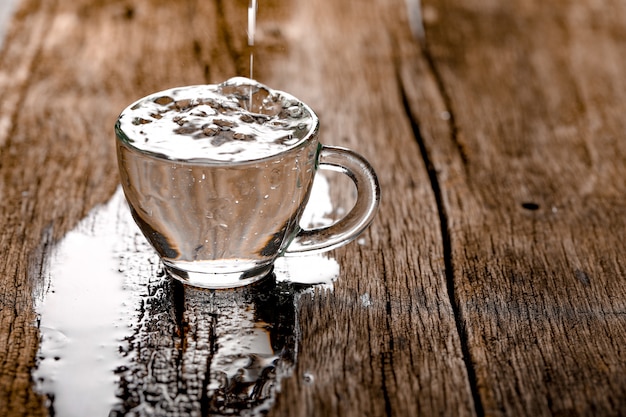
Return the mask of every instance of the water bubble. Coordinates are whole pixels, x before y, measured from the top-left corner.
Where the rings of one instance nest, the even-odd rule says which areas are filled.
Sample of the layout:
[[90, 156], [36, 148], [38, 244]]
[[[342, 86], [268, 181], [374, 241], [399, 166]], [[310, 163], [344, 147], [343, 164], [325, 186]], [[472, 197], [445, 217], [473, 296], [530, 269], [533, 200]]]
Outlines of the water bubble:
[[140, 117], [137, 117], [133, 119], [132, 124], [135, 125], [140, 125], [150, 123], [152, 122], [149, 120], [144, 119]]
[[236, 122], [232, 120], [222, 119], [217, 119], [217, 118], [213, 120], [214, 124], [222, 128], [232, 128], [237, 126]]
[[235, 111], [239, 109], [240, 109], [240, 107], [237, 102], [233, 101], [225, 101], [219, 103], [221, 109], [227, 111]]
[[202, 110], [198, 110], [198, 111], [191, 113], [191, 115], [199, 117], [208, 117], [209, 115], [206, 111]]
[[251, 141], [255, 139], [254, 136], [254, 135], [242, 133], [241, 132], [237, 132], [233, 134], [233, 138], [237, 140], [246, 141]]
[[183, 126], [173, 130], [173, 132], [178, 134], [185, 135], [189, 135], [194, 133], [199, 129], [195, 126], [191, 125], [192, 126]]
[[229, 141], [228, 137], [227, 137], [223, 135], [217, 135], [219, 136], [215, 136], [211, 142], [211, 145], [214, 147], [219, 147]]
[[277, 115], [281, 111], [283, 106], [280, 101], [280, 96], [276, 93], [272, 91], [262, 102], [261, 109], [260, 113], [270, 115]]
[[269, 122], [268, 125], [272, 126], [273, 127], [281, 128], [288, 127], [290, 123], [284, 120], [277, 119]]
[[[125, 110], [120, 118], [120, 127], [128, 138], [128, 142], [139, 149], [157, 153], [172, 159], [202, 158], [222, 161], [237, 160], [252, 160], [266, 157], [283, 151], [303, 140], [314, 123], [314, 117], [300, 101], [285, 93], [272, 90], [257, 82], [243, 77], [235, 77], [220, 85], [202, 85], [176, 88], [157, 93], [142, 100]], [[151, 140], [139, 143], [132, 142], [140, 135]], [[132, 127], [141, 125], [141, 130]]]
[[363, 307], [370, 307], [372, 304], [372, 302], [369, 294], [368, 293], [364, 293], [360, 298], [361, 303]]
[[313, 374], [309, 372], [305, 372], [303, 375], [303, 382], [307, 385], [312, 385], [314, 382], [315, 378]]
[[296, 105], [297, 106], [292, 106], [288, 108], [286, 110], [289, 117], [294, 118], [299, 118], [302, 116], [303, 112], [302, 108], [301, 107]]
[[161, 96], [154, 99], [154, 102], [160, 105], [166, 105], [174, 102], [174, 100], [172, 97], [166, 96]]
[[255, 119], [252, 115], [248, 113], [245, 113], [240, 116], [240, 120], [246, 123], [250, 123], [255, 121]]
[[218, 126], [216, 125], [208, 125], [210, 126], [203, 127], [203, 129], [202, 131], [205, 136], [215, 136], [219, 131], [220, 130]]
[[187, 110], [192, 107], [192, 100], [190, 99], [181, 99], [183, 100], [179, 100], [174, 103], [177, 109], [182, 111]]

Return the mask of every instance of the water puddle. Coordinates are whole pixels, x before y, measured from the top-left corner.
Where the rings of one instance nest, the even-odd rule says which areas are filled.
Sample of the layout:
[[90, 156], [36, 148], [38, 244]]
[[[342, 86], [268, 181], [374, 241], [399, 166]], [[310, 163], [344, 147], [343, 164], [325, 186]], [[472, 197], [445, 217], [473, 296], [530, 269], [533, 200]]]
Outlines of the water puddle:
[[[60, 415], [93, 415], [114, 403], [117, 379], [111, 371], [124, 365], [125, 359], [118, 354], [118, 344], [131, 333], [130, 322], [134, 308], [128, 303], [130, 294], [124, 290], [124, 277], [117, 272], [117, 262], [114, 253], [117, 238], [114, 228], [108, 227], [108, 217], [101, 214], [119, 207], [119, 196], [111, 204], [79, 225], [77, 229], [68, 234], [52, 255], [48, 272], [48, 292], [37, 308], [40, 319], [41, 342], [38, 369], [33, 373], [40, 391], [49, 395]], [[72, 410], [66, 414], [63, 410]]]
[[0, 48], [2, 47], [3, 41], [11, 18], [17, 5], [17, 0], [2, 0], [0, 3]]
[[[165, 276], [158, 258], [140, 234], [128, 211], [122, 193], [118, 190], [109, 203], [96, 209], [59, 243], [50, 255], [46, 272], [47, 290], [37, 303], [41, 336], [38, 366], [33, 373], [37, 390], [47, 398], [51, 416], [122, 415], [145, 416], [180, 413], [187, 415], [260, 415], [272, 405], [281, 380], [290, 374], [297, 357], [298, 331], [297, 318], [298, 298], [303, 292], [318, 288], [332, 290], [332, 284], [339, 274], [339, 266], [335, 260], [321, 255], [279, 259], [271, 277], [256, 286], [232, 291], [209, 291], [187, 287]], [[324, 214], [333, 210], [328, 191], [328, 182], [318, 174], [302, 224], [322, 225], [333, 221]]]

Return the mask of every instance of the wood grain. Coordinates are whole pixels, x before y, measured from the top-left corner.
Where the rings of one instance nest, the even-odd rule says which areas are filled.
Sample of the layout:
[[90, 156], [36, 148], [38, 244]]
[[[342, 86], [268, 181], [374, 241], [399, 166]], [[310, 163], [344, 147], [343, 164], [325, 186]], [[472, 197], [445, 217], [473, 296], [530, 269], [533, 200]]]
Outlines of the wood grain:
[[[366, 237], [366, 245], [355, 245], [337, 252], [343, 273], [335, 291], [302, 298], [300, 307], [301, 351], [293, 378], [286, 380], [273, 413], [281, 415], [371, 414], [442, 413], [449, 409], [470, 415], [472, 407], [453, 316], [447, 296], [441, 246], [436, 207], [409, 124], [401, 108], [397, 83], [389, 59], [388, 38], [374, 36], [369, 29], [376, 18], [376, 8], [362, 17], [356, 4], [344, 6], [321, 3], [314, 7], [305, 3], [291, 6], [267, 3], [259, 14], [258, 79], [275, 87], [293, 92], [312, 105], [324, 120], [325, 143], [353, 146], [370, 158], [381, 174], [381, 183], [387, 195], [404, 194], [401, 200], [384, 199], [379, 220]], [[5, 51], [2, 70], [7, 81], [27, 70], [23, 84], [5, 82], [23, 104], [10, 121], [11, 134], [3, 142], [3, 170], [12, 194], [30, 190], [23, 213], [33, 221], [2, 228], [4, 243], [16, 253], [2, 266], [8, 270], [20, 262], [25, 268], [15, 275], [15, 284], [4, 281], [3, 298], [8, 306], [17, 302], [6, 298], [10, 288], [19, 293], [21, 311], [3, 320], [3, 364], [2, 402], [10, 415], [42, 413], [40, 400], [31, 393], [26, 399], [18, 393], [29, 384], [29, 370], [34, 364], [37, 336], [30, 298], [34, 287], [40, 285], [37, 271], [47, 247], [69, 230], [93, 205], [109, 197], [117, 180], [114, 167], [111, 126], [117, 113], [127, 103], [144, 94], [175, 85], [217, 81], [248, 70], [244, 28], [246, 4], [229, 2], [192, 2], [172, 4], [154, 1], [102, 3], [97, 1], [59, 2], [23, 3], [7, 42], [14, 49], [35, 16], [47, 24], [38, 39], [29, 38], [35, 58]], [[353, 32], [354, 55], [340, 62], [335, 37], [342, 29], [340, 17], [352, 12], [360, 19]], [[384, 154], [377, 150], [387, 145], [387, 137], [396, 137], [399, 143]], [[4, 210], [3, 225], [10, 225], [14, 204]], [[22, 247], [15, 230], [31, 236]], [[29, 336], [11, 331], [19, 321]], [[371, 41], [381, 50], [371, 56]], [[364, 58], [371, 69], [362, 72]], [[24, 365], [11, 356], [17, 351]], [[350, 93], [356, 90], [367, 91], [366, 95]], [[29, 347], [16, 350], [18, 342]], [[383, 114], [391, 123], [381, 123]], [[327, 327], [329, 318], [336, 326]]]
[[[361, 240], [331, 253], [342, 269], [333, 291], [304, 292], [286, 300], [272, 299], [287, 324], [276, 343], [294, 355], [282, 358], [289, 369], [268, 413], [273, 416], [536, 415], [624, 415], [626, 408], [626, 295], [624, 253], [626, 176], [625, 107], [626, 8], [618, 2], [463, 1], [435, 0], [421, 2], [426, 38], [415, 40], [408, 15], [415, 16], [415, 2], [377, 0], [369, 3], [330, 0], [279, 2], [260, 2], [254, 60], [255, 79], [303, 99], [321, 116], [321, 142], [354, 148], [370, 160], [379, 174], [383, 197], [378, 218]], [[0, 264], [0, 414], [11, 416], [47, 415], [45, 399], [34, 391], [31, 376], [40, 339], [33, 298], [46, 296], [42, 271], [51, 248], [95, 206], [110, 199], [117, 185], [112, 125], [120, 109], [140, 96], [177, 85], [219, 82], [231, 76], [250, 74], [246, 31], [247, 1], [71, 0], [21, 0], [0, 54], [0, 241], [3, 249]], [[222, 329], [214, 309], [223, 305], [213, 294], [169, 285], [156, 267], [129, 248], [123, 272], [144, 282], [143, 321], [137, 323], [134, 365], [119, 372], [121, 401], [116, 415], [198, 415], [220, 410], [219, 397], [206, 394], [212, 376], [208, 364]], [[248, 293], [229, 306], [234, 314], [269, 302]], [[340, 185], [332, 192], [340, 205], [350, 205], [350, 190]]]
[[626, 358], [623, 346], [626, 338], [624, 241], [620, 231], [624, 229], [626, 184], [624, 128], [624, 41], [621, 25], [626, 9], [615, 3], [600, 6], [592, 2], [564, 2], [558, 6], [541, 2], [483, 2], [429, 1], [424, 6], [427, 39], [423, 51], [404, 49], [402, 80], [412, 114], [417, 121], [426, 154], [436, 170], [434, 184], [446, 223], [443, 240], [448, 242], [454, 296], [475, 375], [481, 410], [485, 415], [622, 415], [626, 409]]
[[[292, 13], [280, 28], [288, 46], [281, 62], [275, 54], [270, 57], [260, 56], [259, 61], [270, 64], [270, 70], [260, 69], [262, 78], [270, 76], [278, 87], [292, 92], [307, 102], [319, 113], [322, 122], [321, 141], [355, 148], [370, 160], [378, 172], [383, 195], [378, 218], [366, 234], [365, 246], [349, 246], [335, 252], [342, 266], [342, 275], [333, 293], [301, 299], [300, 316], [302, 339], [295, 377], [285, 381], [272, 414], [296, 416], [315, 415], [377, 416], [384, 415], [473, 415], [474, 408], [452, 309], [448, 298], [438, 214], [428, 178], [404, 108], [396, 72], [392, 37], [387, 29], [389, 25], [406, 24], [405, 16], [399, 22], [381, 18], [394, 9], [404, 10], [404, 5], [381, 2], [368, 3], [368, 8], [357, 2], [303, 2], [295, 2]], [[315, 376], [315, 384], [307, 384], [304, 371]], [[363, 295], [372, 302], [366, 309], [362, 301]], [[262, 30], [275, 32], [277, 28], [264, 26]]]
[[[178, 43], [185, 35], [164, 23], [183, 19], [191, 10], [152, 7], [146, 2], [135, 5], [122, 3], [105, 4], [100, 2], [25, 1], [19, 6], [2, 53], [0, 76], [3, 94], [0, 142], [2, 148], [0, 156], [2, 197], [0, 204], [1, 224], [0, 241], [3, 247], [0, 288], [0, 361], [2, 365], [0, 399], [3, 415], [42, 415], [42, 399], [33, 393], [30, 371], [34, 365], [38, 342], [38, 334], [33, 306], [34, 293], [43, 292], [41, 270], [48, 249], [96, 204], [109, 198], [117, 184], [112, 127], [119, 110], [135, 98], [162, 85], [166, 80], [172, 84], [185, 84], [202, 76], [202, 69], [197, 67], [192, 43], [181, 49]], [[155, 43], [153, 24], [158, 23], [159, 12], [163, 13], [161, 25], [180, 37], [168, 36], [167, 30], [157, 32], [164, 38]], [[158, 52], [159, 48], [176, 51], [177, 60]], [[152, 65], [161, 69], [146, 77], [142, 76]], [[150, 58], [143, 61], [139, 59], [144, 51]], [[178, 71], [178, 67], [187, 65], [188, 71]]]

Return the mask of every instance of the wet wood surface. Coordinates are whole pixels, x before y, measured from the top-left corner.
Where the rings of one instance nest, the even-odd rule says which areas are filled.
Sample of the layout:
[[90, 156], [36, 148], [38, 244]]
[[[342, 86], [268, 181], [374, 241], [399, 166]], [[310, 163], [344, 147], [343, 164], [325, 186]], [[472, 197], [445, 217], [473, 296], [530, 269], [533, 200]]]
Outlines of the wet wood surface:
[[[111, 408], [113, 415], [246, 415], [245, 409], [276, 416], [539, 415], [626, 415], [626, 217], [626, 87], [626, 7], [619, 2], [463, 1], [371, 1], [260, 2], [254, 56], [255, 79], [291, 93], [308, 103], [321, 117], [323, 143], [353, 148], [370, 160], [378, 173], [383, 196], [377, 219], [360, 240], [330, 253], [341, 269], [331, 289], [276, 280], [256, 289], [227, 295], [181, 287], [166, 279], [154, 257], [119, 209], [100, 215], [118, 223], [117, 267], [139, 296], [132, 337], [119, 342], [131, 364], [115, 371], [117, 401]], [[45, 299], [57, 276], [46, 271], [52, 251], [88, 216], [119, 195], [112, 126], [121, 109], [143, 95], [177, 85], [219, 82], [234, 75], [249, 75], [249, 49], [246, 43], [247, 2], [130, 0], [109, 2], [93, 0], [21, 0], [11, 20], [0, 57], [0, 243], [0, 415], [35, 416], [55, 413], [55, 397], [37, 390], [33, 372], [40, 365], [41, 319], [35, 301]], [[231, 323], [268, 330], [274, 352], [272, 366], [245, 367], [271, 372], [246, 385], [240, 380], [221, 381], [214, 371], [219, 361], [229, 362], [218, 346], [229, 337], [247, 337], [228, 327]], [[333, 193], [339, 207], [349, 192]], [[103, 230], [88, 225], [97, 240]]]

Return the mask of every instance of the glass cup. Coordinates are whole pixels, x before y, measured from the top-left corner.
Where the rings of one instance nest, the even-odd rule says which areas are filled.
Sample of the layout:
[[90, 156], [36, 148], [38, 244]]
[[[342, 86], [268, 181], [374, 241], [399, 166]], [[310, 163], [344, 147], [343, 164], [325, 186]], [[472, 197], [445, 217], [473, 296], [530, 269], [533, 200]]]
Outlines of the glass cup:
[[[187, 284], [210, 289], [238, 287], [252, 283], [269, 274], [277, 257], [327, 251], [352, 241], [373, 221], [381, 194], [375, 172], [364, 158], [350, 150], [320, 144], [318, 138], [319, 119], [308, 106], [287, 93], [272, 90], [249, 79], [238, 77], [218, 85], [191, 86], [162, 91], [140, 99], [123, 110], [115, 125], [118, 162], [122, 187], [134, 219], [146, 238], [157, 252], [170, 275]], [[304, 230], [298, 224], [309, 197], [316, 169], [338, 171], [347, 175], [356, 185], [357, 197], [354, 207], [340, 220], [329, 226]]]

